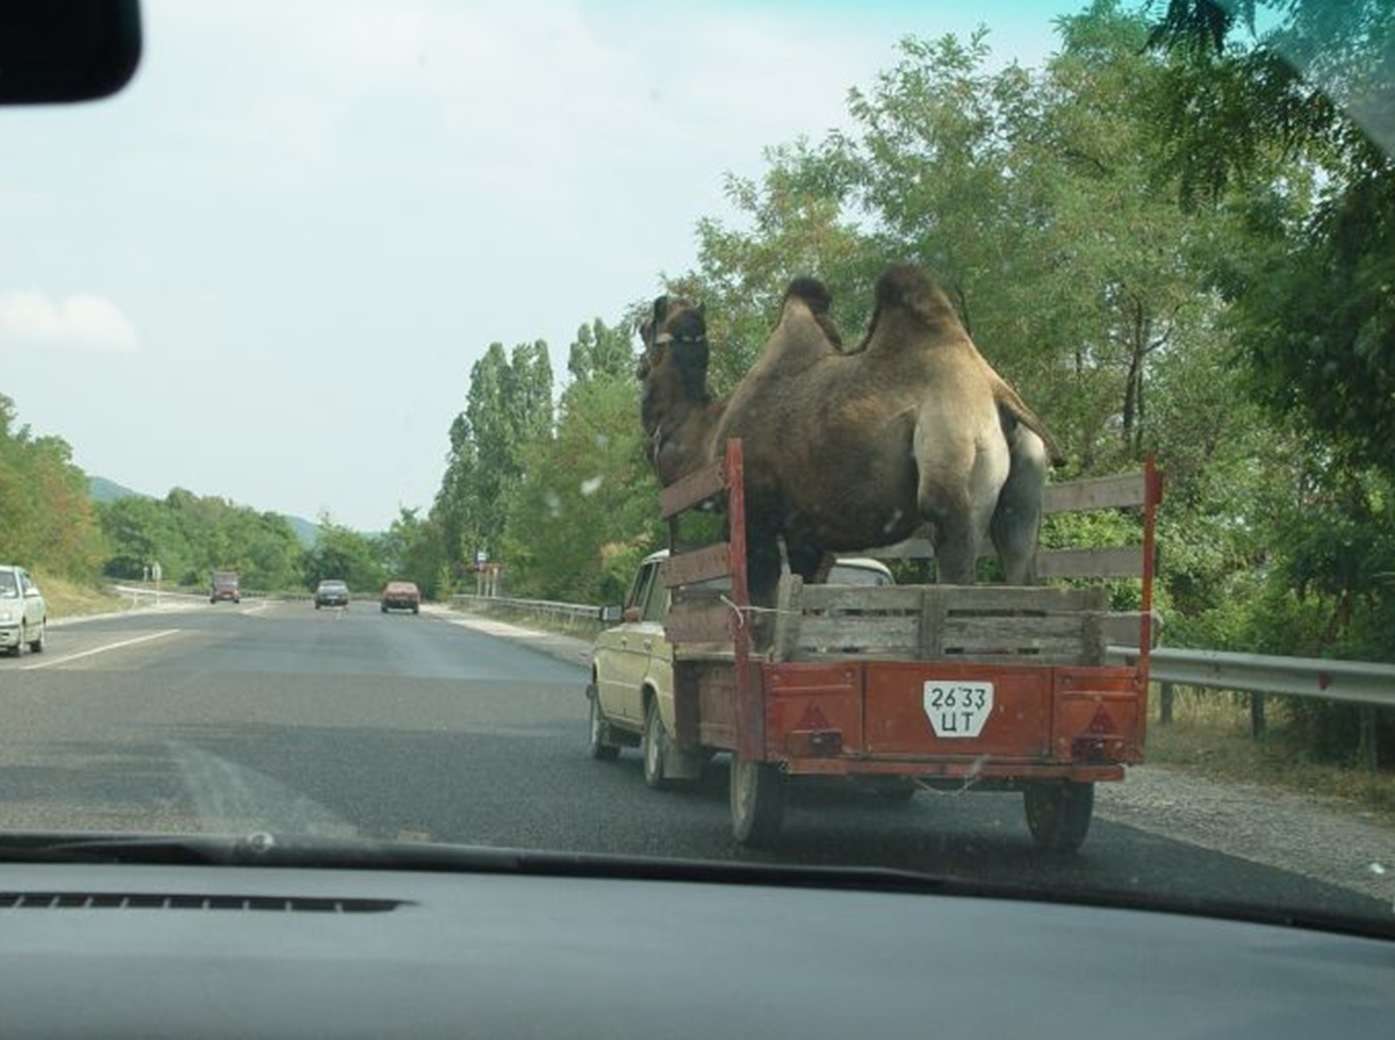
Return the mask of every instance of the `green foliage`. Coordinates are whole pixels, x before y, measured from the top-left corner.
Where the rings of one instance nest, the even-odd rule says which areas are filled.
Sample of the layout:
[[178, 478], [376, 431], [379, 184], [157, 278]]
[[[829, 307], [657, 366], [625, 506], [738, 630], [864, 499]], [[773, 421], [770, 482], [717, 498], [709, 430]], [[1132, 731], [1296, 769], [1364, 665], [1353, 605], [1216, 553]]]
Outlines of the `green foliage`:
[[111, 549], [103, 570], [110, 577], [129, 579], [142, 579], [146, 567], [159, 562], [166, 581], [199, 585], [206, 584], [213, 569], [238, 570], [245, 589], [284, 590], [299, 585], [301, 546], [290, 523], [280, 514], [258, 512], [217, 497], [200, 497], [176, 487], [163, 500], [130, 496], [98, 507], [102, 528]]
[[85, 474], [71, 461], [71, 448], [58, 437], [34, 437], [28, 426], [17, 426], [14, 402], [0, 393], [0, 561], [82, 580], [93, 576], [103, 551], [103, 541], [88, 494]]
[[320, 537], [315, 547], [304, 552], [301, 562], [301, 571], [305, 587], [314, 588], [320, 580], [333, 579], [345, 581], [352, 591], [365, 593], [378, 592], [386, 581], [386, 573], [377, 547], [372, 539], [334, 522], [328, 514], [320, 516]]
[[527, 442], [521, 452], [523, 479], [510, 497], [503, 550], [512, 594], [545, 598], [567, 598], [585, 602], [619, 602], [639, 558], [652, 549], [661, 532], [656, 507], [658, 488], [644, 454], [638, 415], [638, 391], [632, 374], [603, 376], [572, 384], [556, 432]]

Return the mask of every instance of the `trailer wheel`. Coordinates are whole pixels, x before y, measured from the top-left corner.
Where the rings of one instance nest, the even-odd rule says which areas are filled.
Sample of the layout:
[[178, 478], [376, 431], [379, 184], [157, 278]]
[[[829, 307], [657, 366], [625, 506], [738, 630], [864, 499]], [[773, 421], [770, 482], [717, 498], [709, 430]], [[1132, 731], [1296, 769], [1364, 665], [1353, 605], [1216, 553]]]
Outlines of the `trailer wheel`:
[[1023, 791], [1027, 823], [1038, 848], [1050, 853], [1073, 853], [1081, 847], [1087, 835], [1092, 818], [1094, 799], [1094, 783], [1066, 782], [1030, 782]]
[[598, 691], [593, 687], [587, 692], [590, 706], [589, 729], [589, 753], [593, 759], [611, 761], [617, 759], [621, 749], [611, 739], [609, 724], [605, 720], [600, 707]]
[[765, 763], [749, 761], [733, 752], [730, 773], [730, 809], [733, 835], [740, 844], [754, 848], [768, 847], [774, 843], [781, 829], [784, 806], [784, 777], [776, 766]]

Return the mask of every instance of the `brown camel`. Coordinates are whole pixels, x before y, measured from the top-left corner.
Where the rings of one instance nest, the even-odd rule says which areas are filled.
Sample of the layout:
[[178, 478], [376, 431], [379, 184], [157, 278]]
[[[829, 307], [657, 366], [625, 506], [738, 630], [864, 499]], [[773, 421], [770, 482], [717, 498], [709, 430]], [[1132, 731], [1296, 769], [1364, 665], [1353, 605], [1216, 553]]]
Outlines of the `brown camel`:
[[770, 603], [780, 569], [779, 540], [784, 538], [791, 568], [809, 579], [817, 577], [829, 554], [900, 542], [928, 520], [942, 581], [971, 584], [981, 538], [990, 535], [1011, 584], [1032, 581], [1046, 467], [1055, 451], [1043, 424], [978, 353], [943, 293], [916, 267], [893, 267], [878, 280], [875, 312], [862, 345], [845, 354], [828, 313], [830, 295], [816, 279], [796, 279], [786, 293], [778, 323], [759, 359], [727, 402], [714, 402], [705, 384], [708, 349], [701, 307], [660, 297], [645, 331], [643, 420], [660, 480], [666, 484], [713, 457], [728, 437], [741, 437], [744, 445], [752, 599]]

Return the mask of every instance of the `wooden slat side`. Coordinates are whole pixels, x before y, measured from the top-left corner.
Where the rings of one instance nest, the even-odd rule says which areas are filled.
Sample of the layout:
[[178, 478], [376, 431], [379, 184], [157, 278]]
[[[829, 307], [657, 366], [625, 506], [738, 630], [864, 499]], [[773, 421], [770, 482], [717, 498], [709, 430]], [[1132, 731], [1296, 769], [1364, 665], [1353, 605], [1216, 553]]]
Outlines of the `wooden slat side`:
[[690, 584], [730, 575], [730, 548], [728, 542], [719, 542], [691, 551], [671, 556], [662, 563], [661, 575], [665, 585], [671, 587]]
[[687, 475], [660, 491], [661, 517], [667, 519], [695, 506], [726, 488], [723, 462], [714, 462]]
[[731, 616], [730, 608], [721, 603], [711, 606], [682, 605], [671, 608], [665, 621], [665, 632], [668, 642], [677, 646], [692, 643], [718, 643], [730, 640], [731, 636], [729, 625]]
[[943, 635], [947, 607], [945, 589], [929, 586], [921, 586], [923, 599], [917, 641], [917, 656], [921, 659], [932, 659], [942, 655]]
[[944, 625], [943, 644], [945, 648], [996, 641], [1003, 645], [1030, 645], [1032, 640], [1056, 638], [1080, 638], [1088, 612], [1074, 614], [1012, 617], [948, 617]]
[[913, 658], [917, 649], [919, 633], [919, 618], [914, 616], [901, 618], [875, 617], [843, 617], [825, 618], [806, 614], [801, 623], [798, 645], [802, 650], [831, 650], [841, 648], [874, 648], [898, 652]]
[[1066, 656], [1079, 665], [1085, 652], [1082, 636], [1071, 637], [1031, 637], [1016, 639], [995, 639], [978, 636], [964, 640], [947, 640], [942, 660], [957, 661], [966, 656], [997, 655], [1020, 658], [1022, 663], [1034, 663], [1037, 656], [1044, 655]]
[[1064, 588], [1041, 586], [978, 585], [972, 586], [929, 586], [942, 590], [947, 611], [950, 616], [966, 611], [1064, 613], [1075, 611], [1104, 609], [1109, 591], [1102, 588]]
[[1143, 551], [1137, 547], [1121, 547], [1116, 548], [1051, 550], [1039, 553], [1037, 565], [1038, 575], [1044, 579], [1057, 578], [1141, 578], [1143, 571]]
[[1050, 652], [1044, 651], [1034, 655], [1012, 654], [974, 653], [946, 656], [944, 660], [956, 663], [962, 663], [992, 665], [1077, 666], [1082, 664], [1078, 648], [1068, 648], [1060, 651]]
[[922, 599], [921, 586], [885, 586], [879, 587], [832, 585], [805, 585], [802, 592], [801, 608], [805, 613], [829, 610], [853, 610], [865, 612], [919, 612]]
[[1048, 515], [1057, 513], [1115, 508], [1139, 507], [1145, 504], [1146, 481], [1143, 472], [1138, 472], [1103, 477], [1082, 479], [1046, 486], [1042, 512]]
[[796, 654], [802, 619], [801, 615], [803, 587], [802, 576], [794, 574], [783, 574], [777, 586], [777, 611], [772, 642], [772, 659], [776, 661], [792, 660]]

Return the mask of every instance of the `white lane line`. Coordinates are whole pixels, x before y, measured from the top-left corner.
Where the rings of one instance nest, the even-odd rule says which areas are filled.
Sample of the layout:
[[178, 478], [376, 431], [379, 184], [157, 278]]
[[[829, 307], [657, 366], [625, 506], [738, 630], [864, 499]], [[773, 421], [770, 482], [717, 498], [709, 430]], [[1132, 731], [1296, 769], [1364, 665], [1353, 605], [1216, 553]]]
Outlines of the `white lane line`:
[[120, 641], [62, 657], [49, 659], [36, 663], [24, 666], [19, 670], [35, 670], [58, 665], [113, 650], [177, 634], [182, 630], [173, 629], [149, 634]]
[[259, 613], [265, 610], [271, 605], [271, 601], [264, 601], [260, 605], [237, 611], [242, 616], [251, 616]]

